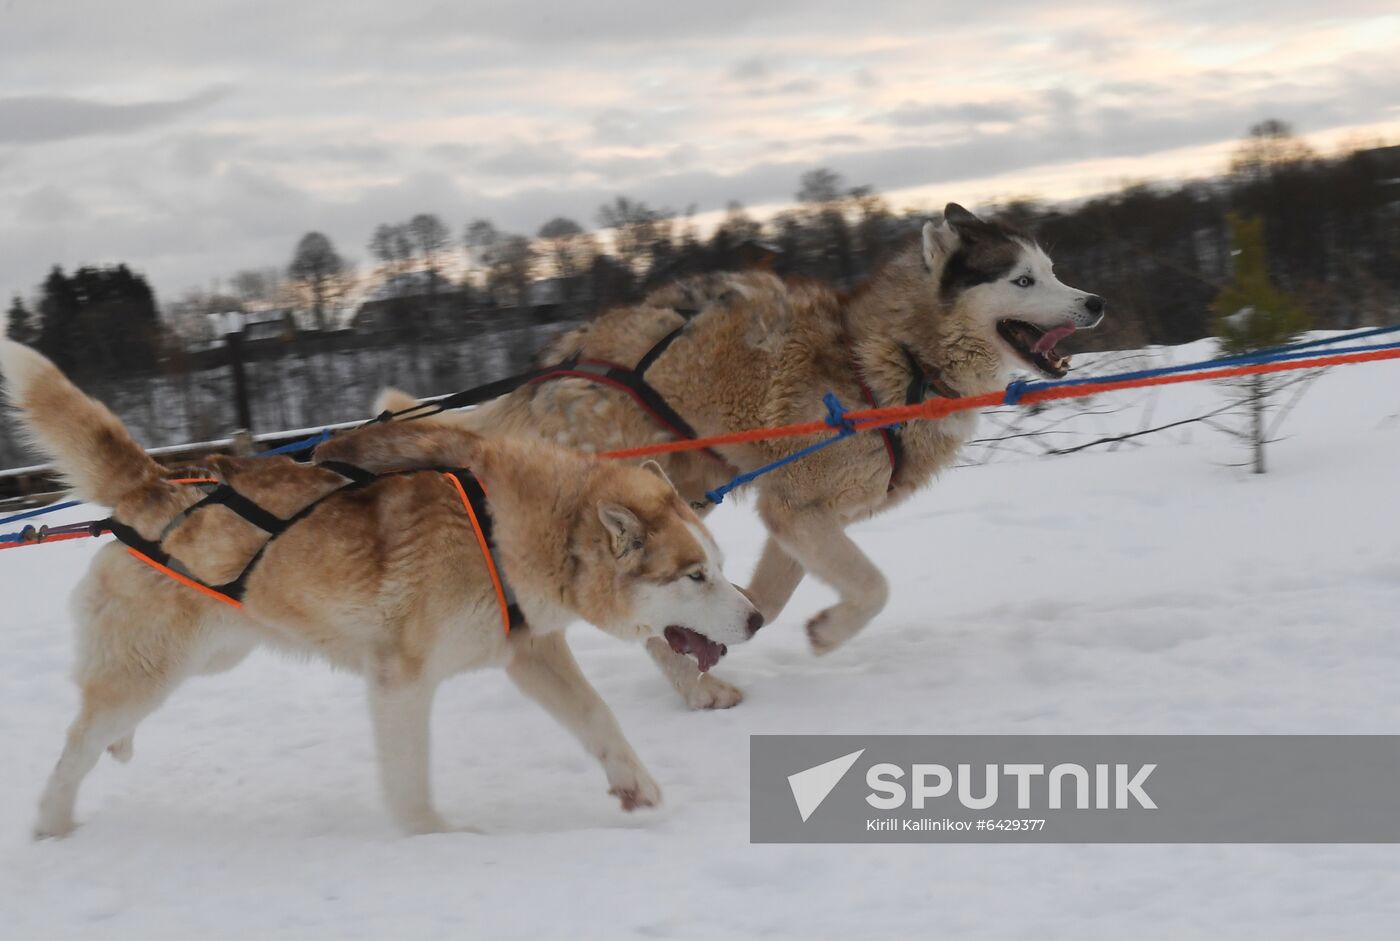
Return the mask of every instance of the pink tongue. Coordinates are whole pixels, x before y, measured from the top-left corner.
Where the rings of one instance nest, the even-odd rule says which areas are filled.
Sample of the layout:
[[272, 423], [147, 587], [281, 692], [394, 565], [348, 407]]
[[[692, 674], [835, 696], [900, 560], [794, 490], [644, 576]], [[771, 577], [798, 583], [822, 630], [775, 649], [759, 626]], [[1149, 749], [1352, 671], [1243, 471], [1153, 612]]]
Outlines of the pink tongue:
[[1036, 353], [1044, 353], [1052, 349], [1061, 340], [1075, 332], [1076, 328], [1074, 325], [1063, 325], [1047, 331], [1037, 342], [1032, 349]]

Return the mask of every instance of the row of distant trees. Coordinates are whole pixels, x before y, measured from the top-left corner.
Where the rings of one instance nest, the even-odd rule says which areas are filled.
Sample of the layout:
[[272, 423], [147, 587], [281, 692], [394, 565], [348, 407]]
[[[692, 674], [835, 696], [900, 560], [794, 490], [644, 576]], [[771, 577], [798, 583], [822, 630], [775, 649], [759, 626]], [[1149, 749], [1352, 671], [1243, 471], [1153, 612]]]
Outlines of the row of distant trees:
[[377, 224], [366, 243], [372, 267], [362, 274], [325, 233], [312, 231], [301, 237], [286, 268], [243, 269], [227, 279], [225, 290], [189, 292], [169, 307], [173, 321], [198, 334], [207, 313], [239, 307], [295, 306], [307, 312], [308, 320], [324, 330], [349, 298], [358, 294], [387, 302], [402, 333], [421, 336], [431, 311], [461, 312], [532, 304], [532, 286], [549, 283], [539, 297], [581, 311], [634, 300], [652, 286], [682, 275], [742, 267], [758, 254], [776, 253], [779, 272], [800, 272], [848, 283], [877, 263], [900, 234], [917, 226], [924, 214], [914, 211], [898, 217], [871, 187], [847, 187], [836, 172], [819, 168], [802, 176], [794, 207], [760, 224], [739, 203], [730, 203], [717, 229], [702, 239], [691, 207], [679, 212], [620, 194], [597, 209], [594, 231], [573, 218], [553, 217], [531, 236], [505, 231], [484, 217], [470, 220], [456, 233], [435, 213], [418, 213], [405, 221]]
[[847, 188], [839, 174], [823, 167], [803, 174], [794, 207], [760, 225], [736, 202], [730, 203], [720, 224], [707, 239], [702, 239], [694, 220], [695, 206], [679, 212], [620, 195], [598, 208], [595, 221], [606, 242], [575, 219], [556, 216], [542, 225], [533, 237], [502, 231], [490, 220], [477, 218], [466, 224], [455, 245], [451, 229], [435, 214], [420, 214], [403, 223], [378, 225], [367, 246], [381, 276], [394, 276], [416, 271], [425, 273], [430, 287], [443, 285], [444, 258], [461, 246], [462, 287], [477, 290], [482, 301], [502, 306], [524, 303], [531, 283], [544, 278], [554, 282], [564, 302], [585, 299], [626, 300], [655, 283], [683, 274], [731, 268], [742, 264], [741, 246], [767, 241], [785, 257], [781, 270], [796, 262], [804, 269], [847, 283], [880, 259], [893, 238], [911, 226], [918, 212], [900, 221], [870, 186]]
[[[929, 215], [926, 209], [895, 210], [871, 186], [849, 186], [837, 172], [822, 168], [803, 174], [792, 207], [761, 221], [733, 202], [714, 229], [702, 237], [690, 208], [679, 212], [622, 195], [597, 209], [594, 232], [575, 219], [553, 217], [531, 236], [503, 231], [487, 219], [473, 219], [454, 229], [433, 212], [375, 226], [366, 243], [373, 266], [361, 275], [325, 234], [310, 231], [300, 239], [286, 267], [239, 271], [219, 291], [191, 293], [166, 306], [166, 323], [203, 326], [209, 311], [286, 305], [306, 312], [308, 322], [330, 328], [358, 284], [388, 306], [390, 321], [409, 337], [423, 336], [434, 319], [530, 303], [532, 285], [548, 279], [551, 298], [579, 313], [631, 300], [674, 277], [745, 266], [761, 256], [780, 275], [812, 276], [850, 288], [876, 268]], [[1212, 303], [1230, 278], [1233, 258], [1228, 217], [1258, 219], [1268, 271], [1274, 281], [1310, 311], [1316, 326], [1346, 327], [1391, 316], [1400, 300], [1400, 147], [1358, 147], [1330, 158], [1314, 153], [1281, 122], [1268, 121], [1251, 128], [1222, 177], [1173, 185], [1135, 185], [1073, 205], [1052, 205], [1025, 198], [983, 208], [1036, 234], [1052, 253], [1063, 279], [1108, 297], [1112, 315], [1094, 342], [1117, 348], [1186, 341], [1213, 333]], [[122, 267], [100, 271], [84, 268], [70, 278], [55, 269], [32, 306], [15, 299], [10, 330], [34, 336], [47, 351], [96, 349], [116, 327], [132, 326], [133, 343], [146, 343], [159, 326], [135, 295], [150, 291], [139, 276]], [[147, 361], [110, 347], [100, 354], [71, 354], [104, 366]], [[105, 282], [126, 286], [111, 295]]]
[[[1035, 234], [1050, 249], [1064, 278], [1110, 298], [1114, 315], [1095, 341], [1117, 347], [1188, 341], [1212, 333], [1212, 301], [1229, 280], [1232, 264], [1229, 217], [1259, 220], [1270, 274], [1326, 327], [1347, 327], [1384, 318], [1400, 304], [1400, 147], [1357, 146], [1337, 156], [1319, 156], [1280, 121], [1264, 121], [1250, 129], [1220, 177], [1172, 185], [1139, 184], [1069, 206], [1017, 198], [985, 209]], [[621, 195], [599, 209], [595, 220], [606, 240], [569, 217], [552, 218], [531, 237], [501, 231], [487, 219], [472, 220], [455, 239], [451, 228], [432, 213], [378, 226], [368, 244], [378, 277], [403, 286], [405, 316], [423, 304], [423, 294], [450, 290], [477, 306], [524, 304], [531, 283], [549, 277], [560, 300], [595, 307], [633, 300], [652, 286], [682, 275], [741, 267], [753, 258], [746, 249], [758, 243], [773, 250], [772, 265], [777, 274], [819, 277], [850, 288], [877, 267], [930, 213], [924, 209], [896, 211], [870, 186], [850, 186], [834, 171], [822, 168], [803, 174], [793, 206], [761, 222], [732, 202], [717, 227], [702, 239], [689, 209], [680, 213]], [[425, 273], [429, 291], [405, 276]]]
[[1112, 315], [1097, 340], [1112, 348], [1130, 348], [1149, 343], [1180, 343], [1213, 334], [1212, 302], [1231, 277], [1234, 260], [1229, 221], [1232, 215], [1259, 223], [1266, 268], [1272, 281], [1309, 311], [1315, 327], [1343, 328], [1395, 319], [1400, 306], [1400, 147], [1358, 146], [1328, 158], [1314, 152], [1279, 121], [1258, 123], [1234, 152], [1226, 175], [1172, 186], [1135, 185], [1072, 207], [1050, 207], [1033, 202], [1014, 202], [1001, 207], [1001, 213], [1032, 228], [1049, 248], [1067, 282], [1088, 286], [1109, 299]]

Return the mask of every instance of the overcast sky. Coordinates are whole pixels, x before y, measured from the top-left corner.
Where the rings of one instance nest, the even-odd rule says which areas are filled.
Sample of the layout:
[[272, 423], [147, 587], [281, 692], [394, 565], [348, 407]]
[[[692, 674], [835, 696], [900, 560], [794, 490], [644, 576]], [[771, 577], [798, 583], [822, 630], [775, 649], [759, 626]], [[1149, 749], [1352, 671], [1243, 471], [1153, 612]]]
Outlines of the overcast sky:
[[597, 204], [618, 192], [677, 208], [721, 209], [730, 198], [761, 207], [790, 199], [802, 171], [827, 164], [853, 183], [871, 183], [904, 206], [1030, 194], [1061, 199], [1113, 187], [1123, 180], [1206, 174], [1220, 167], [1232, 141], [1262, 116], [1282, 117], [1326, 149], [1361, 135], [1400, 139], [1400, 16], [1394, 3], [1354, 0], [1141, 0], [1135, 3], [793, 0], [450, 2], [355, 3], [350, 0], [0, 0], [0, 292], [31, 294], [50, 266], [126, 261], [149, 275], [165, 300], [244, 267], [286, 263], [300, 233], [321, 228], [349, 256], [362, 262], [373, 225], [436, 211], [458, 232], [474, 216], [526, 233], [559, 213], [593, 226]]

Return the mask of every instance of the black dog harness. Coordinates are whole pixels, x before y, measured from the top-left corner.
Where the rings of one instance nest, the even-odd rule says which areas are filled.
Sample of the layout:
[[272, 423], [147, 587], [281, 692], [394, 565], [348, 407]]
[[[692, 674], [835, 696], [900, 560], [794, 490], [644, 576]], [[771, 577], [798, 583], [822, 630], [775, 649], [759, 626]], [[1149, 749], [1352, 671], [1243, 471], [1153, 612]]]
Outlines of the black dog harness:
[[[700, 437], [694, 429], [645, 378], [647, 372], [676, 339], [680, 337], [700, 309], [672, 308], [683, 320], [682, 324], [664, 336], [643, 355], [636, 365], [630, 368], [608, 360], [584, 357], [578, 352], [558, 363], [453, 394], [400, 411], [379, 416], [380, 420], [411, 420], [438, 414], [444, 411], [476, 405], [509, 393], [525, 385], [536, 385], [557, 379], [574, 378], [589, 380], [626, 392], [654, 422], [677, 438], [691, 440]], [[728, 464], [718, 453], [708, 447], [701, 451], [714, 460]]]
[[[905, 405], [917, 405], [925, 401], [931, 394], [950, 399], [961, 397], [943, 378], [937, 369], [925, 369], [909, 348], [901, 345], [910, 373], [910, 380], [906, 388]], [[902, 425], [877, 428], [883, 440], [891, 468], [887, 491], [894, 491], [906, 459], [902, 440]], [[873, 408], [881, 408], [875, 395], [859, 372], [857, 366], [857, 378], [866, 401]]]
[[[155, 541], [145, 539], [131, 527], [111, 518], [91, 524], [94, 535], [108, 530], [127, 547], [132, 556], [173, 579], [233, 607], [241, 609], [249, 577], [276, 538], [313, 513], [326, 499], [365, 488], [384, 477], [430, 471], [440, 473], [455, 487], [478, 541], [498, 601], [505, 633], [524, 624], [524, 616], [496, 564], [492, 534], [493, 524], [482, 485], [467, 469], [417, 469], [380, 475], [347, 463], [327, 461], [313, 466], [334, 472], [346, 480], [345, 484], [316, 499], [286, 519], [276, 516], [226, 483], [204, 477], [171, 482], [213, 487], [200, 501], [176, 514]], [[234, 579], [221, 585], [210, 585], [197, 579], [184, 564], [164, 551], [161, 543], [193, 513], [211, 506], [222, 506], [268, 534], [268, 538]]]

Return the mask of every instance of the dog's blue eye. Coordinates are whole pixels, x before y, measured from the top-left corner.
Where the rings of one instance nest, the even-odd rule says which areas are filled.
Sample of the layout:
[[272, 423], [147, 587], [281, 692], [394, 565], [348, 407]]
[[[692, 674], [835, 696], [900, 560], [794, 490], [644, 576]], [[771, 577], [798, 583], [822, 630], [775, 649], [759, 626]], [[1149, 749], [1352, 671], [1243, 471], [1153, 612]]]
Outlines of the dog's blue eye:
[[687, 577], [694, 582], [703, 582], [707, 579], [702, 571], [697, 571], [688, 574]]
[[1015, 279], [1013, 283], [1022, 288], [1027, 288], [1031, 286], [1035, 283], [1034, 279], [1027, 275], [1023, 275]]

